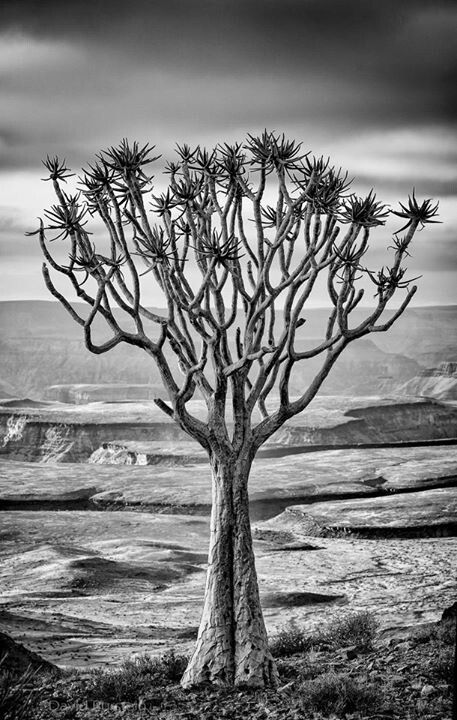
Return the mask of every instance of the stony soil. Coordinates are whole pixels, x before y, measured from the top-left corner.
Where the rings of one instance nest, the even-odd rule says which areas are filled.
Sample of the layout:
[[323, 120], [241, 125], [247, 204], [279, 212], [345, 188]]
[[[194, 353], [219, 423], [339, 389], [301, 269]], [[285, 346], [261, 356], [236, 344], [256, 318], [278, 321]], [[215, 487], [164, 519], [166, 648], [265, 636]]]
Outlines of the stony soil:
[[118, 680], [109, 681], [109, 673], [102, 676], [91, 673], [68, 673], [59, 678], [52, 675], [37, 676], [29, 686], [29, 690], [40, 692], [27, 719], [46, 720], [50, 717], [60, 720], [141, 720], [152, 717], [158, 720], [237, 720], [242, 717], [257, 720], [451, 720], [452, 687], [455, 674], [453, 662], [454, 620], [383, 644], [376, 638], [372, 647], [365, 648], [355, 645], [347, 647], [313, 647], [308, 651], [277, 659], [280, 678], [279, 691], [203, 688], [184, 692], [177, 683], [185, 659], [168, 655], [163, 658], [162, 667], [169, 676], [134, 674], [126, 668]]

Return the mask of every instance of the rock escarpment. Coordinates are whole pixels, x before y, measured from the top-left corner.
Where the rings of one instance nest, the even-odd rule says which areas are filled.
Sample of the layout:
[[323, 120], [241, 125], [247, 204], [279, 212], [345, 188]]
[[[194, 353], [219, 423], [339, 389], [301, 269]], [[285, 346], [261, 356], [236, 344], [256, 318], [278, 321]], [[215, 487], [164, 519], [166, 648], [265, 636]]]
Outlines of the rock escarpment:
[[413, 378], [399, 388], [398, 393], [401, 395], [411, 395], [425, 397], [431, 397], [446, 401], [457, 401], [457, 361], [448, 361], [440, 363], [436, 368], [426, 369], [417, 376]]
[[[84, 405], [62, 405], [58, 403], [32, 403], [28, 406], [11, 407], [7, 403], [0, 407], [0, 455], [18, 460], [48, 462], [86, 462], [94, 452], [104, 445], [119, 442], [189, 441], [188, 437], [176, 424], [166, 417], [151, 403], [91, 403]], [[408, 400], [370, 398], [344, 399], [324, 396], [281, 428], [265, 447], [278, 446], [294, 447], [299, 446], [347, 447], [370, 444], [375, 445], [457, 438], [457, 407], [434, 400]], [[206, 410], [197, 401], [191, 411], [204, 418]]]
[[170, 423], [95, 423], [55, 422], [32, 418], [26, 411], [21, 414], [0, 414], [0, 434], [4, 438], [0, 444], [0, 455], [11, 459], [36, 462], [87, 462], [94, 451], [110, 441], [123, 440], [147, 441], [152, 437], [157, 440], [169, 440], [186, 439], [185, 435], [177, 426]]
[[305, 412], [281, 428], [273, 438], [275, 442], [293, 445], [358, 445], [426, 441], [444, 438], [457, 438], [457, 407], [433, 400], [387, 400], [369, 403], [369, 397], [366, 404], [359, 408], [355, 407], [348, 409], [344, 414], [345, 422], [340, 419], [335, 423], [331, 421], [313, 422], [312, 413]]

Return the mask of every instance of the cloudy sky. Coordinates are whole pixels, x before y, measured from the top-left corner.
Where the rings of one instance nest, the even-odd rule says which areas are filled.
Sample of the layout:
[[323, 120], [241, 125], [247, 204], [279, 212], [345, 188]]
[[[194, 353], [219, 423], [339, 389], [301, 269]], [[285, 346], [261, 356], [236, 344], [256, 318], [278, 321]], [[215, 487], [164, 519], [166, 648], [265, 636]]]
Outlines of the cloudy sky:
[[[416, 305], [457, 303], [457, 108], [456, 81], [457, 49], [457, 6], [453, 0], [383, 0], [377, 3], [366, 0], [66, 0], [3, 0], [0, 6], [0, 244], [2, 275], [0, 299], [48, 298], [40, 273], [41, 260], [34, 238], [24, 238], [24, 231], [36, 227], [36, 218], [53, 200], [49, 183], [42, 183], [41, 158], [59, 153], [77, 171], [99, 150], [125, 137], [153, 143], [168, 158], [176, 142], [213, 144], [270, 128], [302, 140], [306, 150], [327, 155], [357, 178], [355, 188], [365, 192], [373, 186], [382, 200], [392, 204], [405, 199], [414, 185], [418, 196], [439, 199], [441, 225], [430, 226], [417, 236], [414, 255], [409, 264], [412, 275], [423, 273]], [[378, 256], [388, 243], [388, 236], [381, 231]]]

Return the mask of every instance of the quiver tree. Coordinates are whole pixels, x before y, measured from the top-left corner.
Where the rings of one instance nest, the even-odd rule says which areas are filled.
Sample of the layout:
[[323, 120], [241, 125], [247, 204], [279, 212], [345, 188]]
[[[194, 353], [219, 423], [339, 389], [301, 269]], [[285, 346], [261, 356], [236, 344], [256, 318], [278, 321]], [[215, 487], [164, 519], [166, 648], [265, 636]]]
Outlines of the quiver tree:
[[[365, 258], [372, 229], [384, 224], [390, 212], [372, 192], [363, 199], [350, 192], [348, 177], [320, 158], [301, 153], [301, 145], [266, 131], [259, 137], [249, 136], [245, 144], [220, 145], [211, 151], [178, 146], [176, 161], [166, 164], [167, 191], [156, 194], [149, 171], [154, 149], [125, 141], [101, 153], [79, 178], [79, 192], [73, 196], [64, 189], [71, 172], [56, 158], [45, 161], [58, 203], [46, 212], [37, 232], [45, 260], [42, 268], [46, 286], [83, 330], [86, 346], [92, 353], [104, 353], [123, 342], [143, 349], [156, 364], [170, 400], [156, 399], [156, 404], [207, 451], [212, 471], [212, 499], [211, 532], [205, 600], [196, 648], [183, 679], [184, 687], [203, 682], [270, 686], [276, 683], [276, 671], [269, 649], [260, 603], [249, 520], [248, 479], [255, 453], [288, 419], [306, 409], [347, 344], [370, 333], [388, 330], [404, 311], [417, 289], [405, 276], [404, 262], [417, 229], [434, 220], [438, 209], [427, 200], [419, 204], [414, 195], [394, 213], [405, 222], [393, 236], [391, 264], [376, 271], [369, 269]], [[299, 348], [297, 330], [306, 322], [305, 309], [318, 281], [328, 290], [329, 316], [318, 343]], [[292, 397], [289, 390], [294, 369], [309, 358], [319, 358], [318, 372], [299, 396]], [[145, 306], [141, 293], [146, 283], [153, 283], [163, 299], [164, 313], [153, 312]], [[77, 297], [88, 305], [88, 314], [82, 317], [52, 276], [60, 275]], [[375, 305], [355, 324], [353, 311], [360, 306], [366, 284], [374, 289]], [[111, 333], [109, 340], [96, 342], [92, 326], [97, 316], [104, 319]], [[61, 239], [69, 243], [68, 261], [59, 262], [48, 241]], [[188, 401], [197, 396], [205, 400], [206, 419], [195, 416]], [[395, 294], [404, 288], [404, 296], [397, 309], [385, 319], [382, 314]], [[98, 241], [88, 228], [90, 218], [98, 219]]]

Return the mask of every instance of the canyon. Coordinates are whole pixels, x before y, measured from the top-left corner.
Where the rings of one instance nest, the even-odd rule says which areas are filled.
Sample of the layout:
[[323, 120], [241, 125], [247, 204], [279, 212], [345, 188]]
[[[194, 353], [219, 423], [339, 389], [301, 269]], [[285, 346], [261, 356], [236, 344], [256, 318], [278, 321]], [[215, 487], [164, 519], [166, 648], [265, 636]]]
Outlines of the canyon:
[[[0, 303], [0, 318], [5, 328], [0, 347], [2, 366], [0, 398], [0, 630], [62, 668], [105, 666], [142, 651], [158, 654], [169, 648], [188, 653], [195, 639], [204, 592], [211, 497], [209, 467], [205, 452], [152, 403], [163, 393], [153, 370], [138, 353], [124, 351], [97, 359], [86, 354], [75, 329], [54, 303]], [[436, 621], [456, 598], [455, 556], [457, 549], [457, 433], [455, 308], [412, 309], [391, 333], [355, 347], [305, 412], [289, 421], [257, 454], [250, 481], [250, 509], [262, 604], [269, 633], [273, 634], [292, 620], [310, 630], [343, 613], [367, 609], [377, 617], [384, 642], [405, 635], [411, 628]], [[311, 309], [307, 325], [308, 339], [317, 337], [322, 311]], [[190, 408], [198, 417], [205, 418], [204, 404], [197, 399]], [[297, 392], [309, 376], [304, 373], [295, 378]]]

